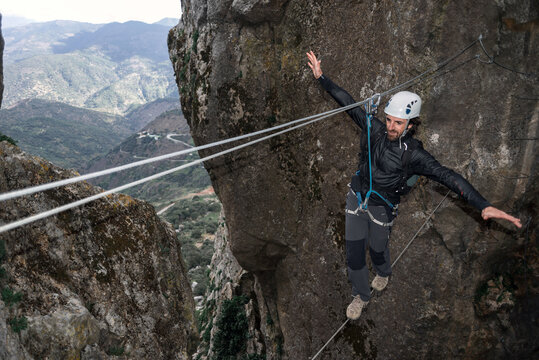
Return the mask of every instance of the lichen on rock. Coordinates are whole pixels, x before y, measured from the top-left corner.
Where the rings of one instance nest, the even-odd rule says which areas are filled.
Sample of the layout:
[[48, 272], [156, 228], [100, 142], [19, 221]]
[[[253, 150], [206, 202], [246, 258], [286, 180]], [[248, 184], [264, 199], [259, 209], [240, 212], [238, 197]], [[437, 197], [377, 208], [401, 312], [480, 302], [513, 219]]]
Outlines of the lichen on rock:
[[[6, 358], [102, 358], [114, 354], [140, 359], [188, 359], [195, 348], [197, 333], [195, 325], [193, 299], [175, 232], [170, 225], [160, 220], [151, 205], [122, 194], [113, 194], [73, 210], [0, 234], [0, 241], [5, 250], [1, 264], [0, 289], [9, 288], [11, 292], [22, 294], [22, 298], [14, 304], [0, 308], [0, 344]], [[42, 159], [27, 154], [6, 142], [0, 142], [0, 193], [74, 176], [75, 172], [62, 169]], [[6, 223], [95, 194], [102, 190], [83, 182], [7, 201], [0, 208], [0, 223]], [[13, 319], [26, 318], [26, 326], [18, 330], [21, 336], [16, 336], [14, 328], [7, 325]]]

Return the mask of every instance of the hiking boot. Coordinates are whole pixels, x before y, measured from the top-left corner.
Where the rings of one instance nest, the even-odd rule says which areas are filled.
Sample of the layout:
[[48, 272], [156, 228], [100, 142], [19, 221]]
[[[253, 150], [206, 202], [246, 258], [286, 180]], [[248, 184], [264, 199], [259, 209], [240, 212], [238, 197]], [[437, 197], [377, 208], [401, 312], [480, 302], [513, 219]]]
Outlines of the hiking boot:
[[347, 308], [346, 314], [349, 319], [354, 320], [358, 319], [360, 316], [364, 307], [368, 304], [368, 300], [367, 302], [362, 300], [359, 295], [357, 295]]
[[371, 284], [371, 285], [374, 290], [381, 291], [386, 287], [388, 283], [389, 277], [384, 277], [377, 275], [376, 275]]

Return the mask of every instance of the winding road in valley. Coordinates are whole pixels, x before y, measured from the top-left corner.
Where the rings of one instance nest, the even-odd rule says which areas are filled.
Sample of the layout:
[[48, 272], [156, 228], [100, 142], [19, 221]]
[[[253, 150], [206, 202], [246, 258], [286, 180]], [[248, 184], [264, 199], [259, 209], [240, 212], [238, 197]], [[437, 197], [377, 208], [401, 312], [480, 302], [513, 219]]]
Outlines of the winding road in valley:
[[[192, 198], [195, 196], [202, 196], [214, 194], [214, 190], [212, 186], [209, 187], [201, 191], [196, 193], [192, 193], [185, 195], [178, 199], [178, 201], [185, 199]], [[157, 212], [157, 216], [162, 214], [177, 203], [177, 201], [175, 201]]]
[[176, 143], [180, 143], [188, 147], [193, 147], [193, 146], [183, 141], [171, 138], [174, 136], [181, 136], [190, 135], [188, 134], [179, 134], [171, 133], [166, 136], [167, 139], [172, 141]]

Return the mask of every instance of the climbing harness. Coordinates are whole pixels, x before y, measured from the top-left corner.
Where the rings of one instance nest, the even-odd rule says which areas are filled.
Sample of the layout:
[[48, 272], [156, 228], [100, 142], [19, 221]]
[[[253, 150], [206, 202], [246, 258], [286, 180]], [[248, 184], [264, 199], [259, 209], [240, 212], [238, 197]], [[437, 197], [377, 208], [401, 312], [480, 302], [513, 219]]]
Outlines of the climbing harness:
[[[375, 218], [367, 208], [363, 209], [360, 207], [362, 206], [361, 199], [361, 194], [358, 192], [354, 193], [352, 189], [350, 187], [350, 190], [354, 196], [356, 196], [358, 200], [358, 206], [355, 210], [345, 209], [345, 212], [351, 215], [358, 216], [360, 212], [361, 213], [367, 213], [371, 221], [376, 224], [381, 226], [388, 227], [392, 226], [394, 222], [394, 220], [390, 221], [392, 222], [385, 223]], [[393, 216], [396, 216], [395, 212]], [[396, 205], [397, 209], [398, 205]]]
[[[368, 99], [365, 105], [367, 128], [368, 157], [369, 173], [369, 191], [365, 194], [365, 198], [363, 202], [360, 191], [356, 192], [356, 196], [358, 201], [358, 208], [354, 211], [347, 209], [346, 212], [353, 215], [358, 215], [359, 212], [366, 212], [371, 220], [372, 221], [380, 226], [389, 227], [393, 225], [394, 220], [387, 223], [377, 220], [368, 209], [368, 200], [373, 193], [383, 200], [392, 211], [394, 218], [398, 212], [398, 204], [394, 205], [376, 191], [373, 189], [372, 178], [372, 166], [371, 141], [370, 131], [373, 114], [378, 106], [380, 101], [380, 95], [378, 92]], [[355, 175], [359, 175], [359, 171]]]
[[[407, 250], [415, 239], [419, 234], [424, 227], [434, 214], [439, 208], [448, 196], [451, 190], [449, 190], [435, 208], [430, 214], [413, 236], [399, 255], [393, 262], [391, 265], [392, 269], [402, 256]], [[315, 360], [322, 352], [331, 342], [346, 325], [351, 319], [346, 319], [344, 322], [330, 338], [310, 360]], [[371, 295], [373, 292], [371, 290]]]

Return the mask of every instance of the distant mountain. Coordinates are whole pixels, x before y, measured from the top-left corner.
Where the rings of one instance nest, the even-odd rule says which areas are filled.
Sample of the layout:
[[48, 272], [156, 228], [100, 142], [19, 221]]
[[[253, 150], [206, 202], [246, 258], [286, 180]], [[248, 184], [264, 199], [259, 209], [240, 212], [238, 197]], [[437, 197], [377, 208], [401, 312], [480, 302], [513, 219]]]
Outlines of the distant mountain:
[[57, 54], [62, 54], [94, 48], [98, 49], [112, 60], [118, 62], [137, 56], [150, 59], [157, 62], [169, 61], [167, 43], [167, 38], [169, 27], [157, 24], [149, 24], [137, 21], [129, 21], [124, 23], [110, 23], [102, 26], [93, 32], [87, 31], [78, 32], [72, 36], [62, 40], [62, 43], [53, 45], [53, 52]]
[[6, 29], [4, 36], [6, 43], [4, 70], [5, 93], [3, 107], [10, 107], [22, 100], [36, 98], [64, 102], [69, 105], [118, 114], [125, 114], [142, 105], [157, 99], [168, 97], [179, 98], [171, 64], [168, 58], [166, 43], [169, 27], [138, 22], [116, 23], [99, 25], [69, 21], [54, 21]]
[[4, 65], [4, 79], [5, 83], [4, 106], [9, 107], [24, 99], [37, 98], [64, 102], [71, 105], [119, 114], [126, 113], [138, 106], [157, 99], [167, 97], [174, 97], [179, 98], [173, 77], [173, 71], [169, 63], [155, 63], [148, 59], [135, 57], [126, 60], [120, 63], [116, 63], [104, 56], [89, 51], [57, 55], [48, 55], [36, 56], [10, 64]]
[[165, 98], [156, 100], [141, 106], [133, 110], [125, 115], [128, 120], [130, 127], [138, 131], [158, 117], [161, 114], [170, 110], [180, 109], [181, 105], [180, 106], [179, 98]]
[[[179, 17], [181, 16], [178, 16], [178, 18], [164, 18], [157, 22], [156, 22], [152, 24], [156, 24], [166, 26], [170, 28], [171, 27], [176, 26], [179, 22]], [[179, 13], [178, 15], [180, 15]]]
[[81, 32], [92, 32], [104, 25], [100, 25], [74, 21], [60, 20], [39, 23], [35, 23], [9, 28], [4, 28], [4, 18], [2, 18], [2, 30], [3, 36], [7, 45], [4, 51], [4, 63], [8, 64], [37, 55], [53, 54], [53, 46], [61, 44], [62, 41]]
[[[162, 114], [136, 134], [132, 135], [104, 156], [94, 159], [84, 173], [93, 172], [121, 165], [143, 159], [186, 149], [194, 145], [190, 135], [187, 123], [180, 110], [171, 110]], [[179, 198], [189, 192], [202, 190], [210, 186], [210, 179], [202, 165], [197, 165], [126, 191], [130, 195], [149, 201], [157, 207], [169, 203], [173, 200]], [[96, 179], [91, 182], [108, 189], [181, 165], [187, 161], [199, 158], [196, 152], [190, 154], [124, 171], [120, 173]]]
[[29, 19], [21, 16], [7, 15], [2, 14], [2, 30], [13, 27], [21, 26], [36, 22], [35, 20]]
[[63, 167], [72, 168], [79, 170], [85, 168], [88, 161], [98, 156], [103, 155], [131, 134], [126, 118], [70, 106], [63, 103], [34, 99], [21, 102], [11, 109], [0, 109], [0, 131], [16, 140], [22, 149], [32, 154], [41, 156]]

